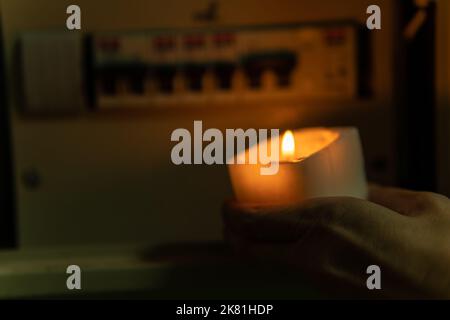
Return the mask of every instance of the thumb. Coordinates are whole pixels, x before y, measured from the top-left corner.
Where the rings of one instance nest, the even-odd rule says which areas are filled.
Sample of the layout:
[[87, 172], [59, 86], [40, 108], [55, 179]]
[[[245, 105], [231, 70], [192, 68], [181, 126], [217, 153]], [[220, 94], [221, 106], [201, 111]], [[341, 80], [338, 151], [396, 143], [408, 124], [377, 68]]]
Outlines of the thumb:
[[426, 214], [432, 212], [439, 212], [438, 208], [439, 206], [447, 203], [448, 199], [444, 196], [429, 192], [420, 192], [391, 187], [383, 187], [376, 185], [371, 185], [369, 191], [369, 197], [371, 201], [390, 209], [403, 215], [412, 217]]

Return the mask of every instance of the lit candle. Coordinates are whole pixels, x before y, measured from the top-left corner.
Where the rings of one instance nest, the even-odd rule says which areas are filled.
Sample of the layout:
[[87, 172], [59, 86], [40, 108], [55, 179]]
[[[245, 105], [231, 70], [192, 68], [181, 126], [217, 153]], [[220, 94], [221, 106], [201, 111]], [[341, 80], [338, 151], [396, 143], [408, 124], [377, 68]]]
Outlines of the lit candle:
[[[360, 198], [367, 198], [367, 188], [362, 151], [358, 131], [354, 128], [309, 128], [293, 132], [287, 131], [283, 135], [280, 148], [279, 169], [275, 175], [261, 175], [260, 169], [263, 164], [243, 164], [237, 165], [233, 164], [228, 166], [231, 180], [236, 199], [240, 202], [252, 204], [283, 205], [297, 203], [309, 198], [332, 196], [348, 196]], [[271, 141], [265, 141], [251, 148], [256, 148]], [[244, 151], [248, 153], [251, 149]]]

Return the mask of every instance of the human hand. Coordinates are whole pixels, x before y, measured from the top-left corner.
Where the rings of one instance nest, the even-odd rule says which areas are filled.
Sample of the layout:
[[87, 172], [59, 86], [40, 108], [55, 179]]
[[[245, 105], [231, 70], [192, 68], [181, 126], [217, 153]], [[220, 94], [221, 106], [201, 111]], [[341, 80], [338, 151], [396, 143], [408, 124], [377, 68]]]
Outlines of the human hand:
[[[397, 298], [450, 298], [450, 200], [444, 196], [427, 192], [416, 192], [394, 188], [371, 186], [369, 201], [345, 197], [336, 197], [312, 199], [291, 207], [262, 207], [248, 206], [234, 202], [226, 202], [224, 210], [225, 236], [240, 253], [250, 258], [289, 266], [300, 271], [329, 292], [349, 294], [354, 297], [369, 296]], [[381, 270], [381, 290], [368, 290], [366, 286], [367, 275], [366, 268], [370, 265], [378, 265]]]

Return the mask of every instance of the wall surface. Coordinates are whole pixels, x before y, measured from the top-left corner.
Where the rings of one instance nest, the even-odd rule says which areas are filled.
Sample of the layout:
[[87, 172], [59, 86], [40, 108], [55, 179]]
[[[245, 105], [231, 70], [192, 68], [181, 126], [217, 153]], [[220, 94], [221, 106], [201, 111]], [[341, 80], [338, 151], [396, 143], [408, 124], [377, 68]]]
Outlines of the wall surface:
[[448, 196], [450, 196], [450, 132], [450, 63], [449, 57], [450, 49], [450, 26], [449, 22], [450, 16], [450, 3], [447, 1], [436, 2], [438, 7], [437, 24], [437, 46], [436, 53], [437, 95], [436, 99], [437, 101], [437, 135], [438, 141], [437, 145], [438, 173], [438, 191]]
[[[380, 182], [393, 183], [395, 175], [395, 149], [393, 123], [394, 86], [392, 69], [393, 61], [393, 0], [376, 1], [382, 8], [383, 30], [372, 32], [374, 99], [366, 101], [352, 101], [338, 104], [326, 103], [314, 105], [284, 106], [247, 110], [237, 108], [233, 110], [206, 110], [136, 113], [84, 113], [71, 117], [51, 117], [33, 118], [22, 116], [17, 98], [17, 86], [11, 86], [9, 106], [11, 110], [18, 209], [19, 243], [21, 247], [61, 245], [132, 243], [145, 245], [181, 241], [200, 241], [221, 239], [220, 207], [224, 199], [230, 196], [231, 192], [225, 167], [189, 166], [176, 167], [170, 163], [170, 132], [179, 127], [191, 128], [193, 120], [203, 119], [205, 127], [229, 128], [242, 127], [292, 127], [310, 125], [357, 125], [361, 130], [368, 166], [382, 158], [387, 162], [386, 170], [373, 175]], [[135, 30], [157, 27], [177, 27], [206, 26], [192, 20], [193, 13], [207, 6], [208, 1], [167, 0], [163, 1], [132, 0], [127, 1], [113, 0], [104, 1], [80, 0], [76, 2], [82, 9], [82, 31]], [[238, 25], [344, 19], [355, 19], [365, 24], [367, 6], [374, 1], [349, 0], [344, 2], [332, 0], [315, 1], [299, 0], [229, 0], [220, 2], [220, 17], [216, 25]], [[74, 1], [63, 0], [2, 0], [3, 28], [5, 38], [9, 84], [17, 84], [15, 53], [18, 35], [27, 30], [64, 29], [66, 7]], [[42, 181], [40, 188], [33, 190], [25, 188], [22, 182], [23, 174], [36, 170]]]

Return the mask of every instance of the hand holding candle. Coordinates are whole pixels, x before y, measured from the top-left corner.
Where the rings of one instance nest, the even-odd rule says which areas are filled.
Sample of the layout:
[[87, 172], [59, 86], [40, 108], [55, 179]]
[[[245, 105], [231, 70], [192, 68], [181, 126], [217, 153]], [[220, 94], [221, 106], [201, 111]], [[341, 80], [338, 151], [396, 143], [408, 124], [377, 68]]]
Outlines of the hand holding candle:
[[[229, 171], [234, 191], [237, 201], [250, 204], [279, 205], [294, 204], [309, 198], [333, 196], [347, 196], [359, 198], [367, 198], [367, 186], [363, 163], [363, 157], [358, 132], [355, 128], [309, 128], [293, 132], [287, 131], [283, 136], [280, 151], [279, 172], [274, 175], [260, 175], [261, 164], [229, 165]], [[270, 140], [261, 142], [250, 148], [258, 148], [266, 144], [270, 144]], [[249, 153], [249, 149], [243, 152]]]

